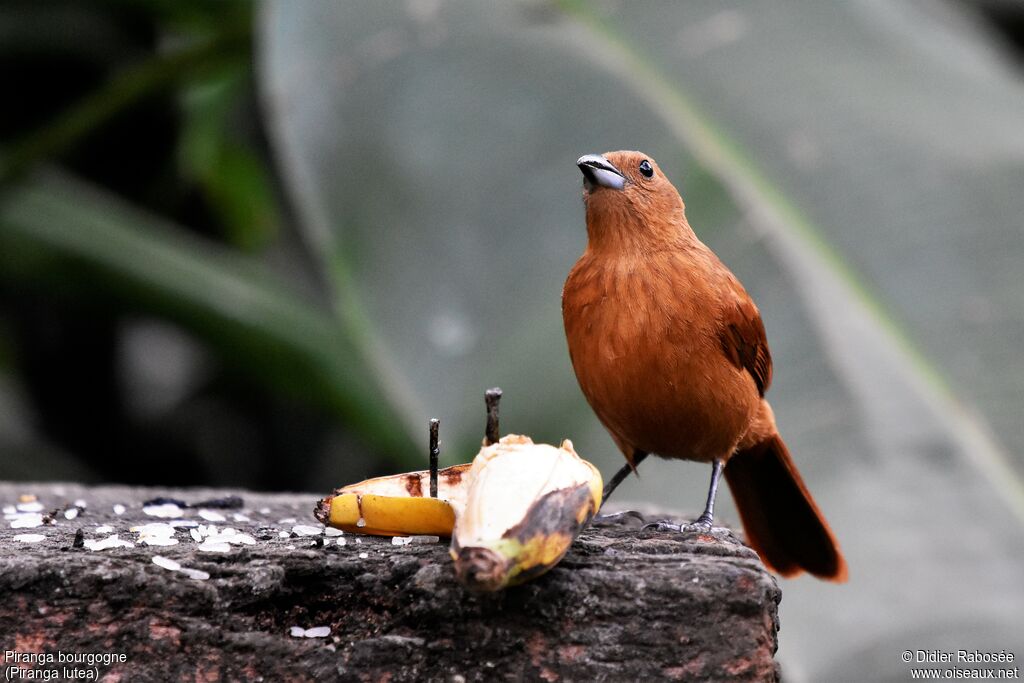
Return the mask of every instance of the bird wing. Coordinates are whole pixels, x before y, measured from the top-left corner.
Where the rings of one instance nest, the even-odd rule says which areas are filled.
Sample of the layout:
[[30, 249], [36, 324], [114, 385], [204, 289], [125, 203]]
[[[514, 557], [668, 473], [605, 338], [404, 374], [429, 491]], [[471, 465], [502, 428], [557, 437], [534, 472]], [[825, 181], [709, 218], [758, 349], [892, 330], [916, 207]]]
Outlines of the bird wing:
[[764, 326], [758, 310], [744, 291], [743, 296], [738, 298], [734, 306], [727, 306], [719, 339], [723, 351], [736, 367], [747, 371], [755, 381], [759, 394], [763, 397], [771, 383], [772, 363]]

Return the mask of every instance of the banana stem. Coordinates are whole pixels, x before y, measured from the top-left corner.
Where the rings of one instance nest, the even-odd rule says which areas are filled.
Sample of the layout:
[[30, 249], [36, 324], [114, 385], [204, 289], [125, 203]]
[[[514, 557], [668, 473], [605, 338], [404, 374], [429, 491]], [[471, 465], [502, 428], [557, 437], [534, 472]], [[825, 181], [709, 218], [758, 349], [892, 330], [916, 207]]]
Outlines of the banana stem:
[[500, 439], [499, 419], [499, 403], [502, 396], [502, 390], [497, 387], [485, 390], [485, 402], [487, 409], [487, 420], [485, 433], [486, 445], [491, 445], [495, 443]]
[[430, 420], [429, 425], [429, 443], [430, 497], [434, 498], [438, 498], [438, 470], [439, 448], [439, 420], [435, 418]]

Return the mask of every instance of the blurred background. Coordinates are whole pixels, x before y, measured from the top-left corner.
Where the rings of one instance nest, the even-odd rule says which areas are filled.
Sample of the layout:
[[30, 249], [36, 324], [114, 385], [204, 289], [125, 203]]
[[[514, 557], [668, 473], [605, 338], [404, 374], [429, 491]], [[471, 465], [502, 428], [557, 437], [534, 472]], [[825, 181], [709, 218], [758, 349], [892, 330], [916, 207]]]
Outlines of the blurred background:
[[[761, 307], [776, 364], [771, 398], [783, 435], [845, 548], [852, 576], [847, 586], [785, 580], [780, 655], [789, 681], [907, 679], [903, 649], [1006, 649], [1024, 658], [1024, 361], [1024, 5], [1010, 0], [959, 2], [517, 2], [317, 2], [4, 0], [0, 10], [0, 224], [0, 479], [203, 485], [321, 491], [368, 476], [425, 466], [428, 417], [440, 417], [444, 464], [469, 461], [483, 436], [483, 390], [503, 387], [502, 428], [553, 443], [566, 436], [608, 476], [623, 462], [576, 388], [561, 331], [560, 285], [586, 243], [576, 157], [591, 152], [638, 148], [654, 156], [683, 193], [694, 228], [738, 275]], [[695, 513], [703, 502], [708, 472], [697, 464], [649, 462], [615, 496]], [[727, 495], [719, 518], [737, 523]]]

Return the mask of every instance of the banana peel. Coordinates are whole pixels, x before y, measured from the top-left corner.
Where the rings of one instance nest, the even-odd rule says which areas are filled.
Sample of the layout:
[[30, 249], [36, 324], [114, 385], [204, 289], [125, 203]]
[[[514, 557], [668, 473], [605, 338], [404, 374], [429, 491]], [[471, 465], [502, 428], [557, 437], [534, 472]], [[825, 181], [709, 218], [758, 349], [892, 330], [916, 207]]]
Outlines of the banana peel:
[[468, 476], [468, 490], [465, 506], [457, 516], [450, 550], [458, 580], [469, 590], [487, 592], [524, 582], [549, 570], [561, 560], [578, 534], [600, 508], [603, 482], [599, 471], [575, 452], [571, 441], [565, 440], [560, 447], [535, 443], [527, 436], [507, 435], [494, 444], [483, 448], [474, 460]]
[[464, 479], [472, 464], [464, 464], [438, 470], [438, 498], [423, 495], [429, 488], [430, 472], [426, 470], [374, 478], [337, 489], [331, 496], [320, 501], [314, 515], [323, 523], [349, 532], [387, 536], [426, 535], [451, 536], [455, 522], [455, 510], [463, 506], [467, 490]]
[[473, 462], [438, 471], [438, 498], [424, 497], [430, 479], [428, 470], [372, 479], [338, 489], [333, 495], [319, 502], [315, 515], [321, 522], [348, 531], [392, 536], [424, 534], [452, 537], [450, 554], [454, 562], [456, 578], [468, 589], [487, 593], [537, 577], [555, 566], [600, 507], [603, 482], [598, 469], [578, 456], [568, 439], [558, 447], [534, 443], [529, 437], [511, 434], [483, 447]]

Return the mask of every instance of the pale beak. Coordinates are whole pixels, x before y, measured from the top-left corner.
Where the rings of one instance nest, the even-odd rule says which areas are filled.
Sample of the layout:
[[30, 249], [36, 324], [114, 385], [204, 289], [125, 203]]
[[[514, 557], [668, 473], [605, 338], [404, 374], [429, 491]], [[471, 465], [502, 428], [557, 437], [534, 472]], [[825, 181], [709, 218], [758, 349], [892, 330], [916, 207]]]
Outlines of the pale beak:
[[622, 173], [602, 155], [589, 154], [581, 157], [577, 160], [577, 165], [584, 176], [584, 184], [588, 191], [601, 187], [618, 190], [622, 190], [626, 183], [626, 179]]

